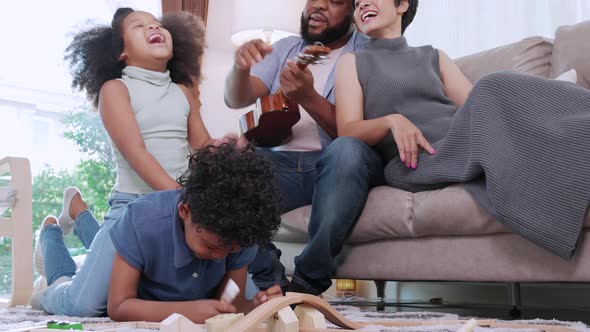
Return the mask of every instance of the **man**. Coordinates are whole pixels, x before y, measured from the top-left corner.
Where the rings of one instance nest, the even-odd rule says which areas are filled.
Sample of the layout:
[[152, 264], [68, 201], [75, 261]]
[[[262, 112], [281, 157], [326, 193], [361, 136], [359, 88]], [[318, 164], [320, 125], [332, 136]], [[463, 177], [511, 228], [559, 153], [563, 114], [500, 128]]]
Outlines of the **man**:
[[[290, 37], [279, 41], [271, 47], [258, 40], [246, 43], [236, 51], [234, 65], [226, 80], [225, 101], [230, 108], [242, 108], [255, 102], [258, 97], [277, 92], [279, 88], [288, 99], [300, 105], [301, 120], [294, 126], [292, 139], [282, 146], [271, 149], [257, 149], [258, 153], [267, 155], [274, 163], [275, 180], [281, 192], [282, 197], [281, 207], [284, 212], [306, 205], [313, 204], [308, 231], [310, 239], [304, 251], [295, 258], [295, 270], [290, 285], [284, 276], [284, 267], [279, 263], [280, 252], [273, 246], [259, 249], [259, 253], [249, 269], [257, 286], [263, 290], [278, 283], [287, 291], [320, 294], [330, 287], [332, 275], [336, 268], [335, 258], [341, 250], [344, 242], [362, 211], [370, 188], [383, 182], [383, 172], [380, 158], [372, 149], [363, 143], [346, 138], [340, 138], [330, 143], [337, 135], [334, 107], [334, 66], [341, 55], [362, 48], [367, 39], [355, 31], [353, 23], [353, 4], [351, 0], [308, 0], [301, 16], [301, 37]], [[292, 59], [307, 46], [317, 41], [332, 49], [327, 59], [301, 70]]]

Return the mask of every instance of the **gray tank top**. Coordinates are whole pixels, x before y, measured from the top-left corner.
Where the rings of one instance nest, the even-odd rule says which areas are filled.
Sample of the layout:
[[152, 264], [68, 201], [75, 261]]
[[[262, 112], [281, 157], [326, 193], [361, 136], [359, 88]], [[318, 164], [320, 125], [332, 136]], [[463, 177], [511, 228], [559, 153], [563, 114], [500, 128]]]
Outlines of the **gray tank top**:
[[[446, 135], [457, 106], [445, 95], [439, 68], [439, 52], [430, 46], [416, 47], [409, 47], [404, 36], [396, 39], [371, 39], [364, 50], [355, 53], [358, 78], [364, 94], [364, 119], [371, 119], [379, 118], [391, 114], [401, 114], [419, 128], [431, 144], [441, 139]], [[399, 154], [391, 132], [384, 140], [375, 146], [386, 163]]]
[[[127, 65], [123, 70], [123, 74], [121, 79], [128, 89], [132, 109], [147, 149], [161, 165], [169, 176], [176, 179], [188, 168], [188, 118], [190, 107], [188, 100], [180, 88], [171, 81], [169, 72], [157, 72]], [[137, 194], [144, 194], [154, 191], [148, 184], [143, 181], [113, 144], [113, 152], [117, 166], [117, 179], [114, 189], [121, 192]]]

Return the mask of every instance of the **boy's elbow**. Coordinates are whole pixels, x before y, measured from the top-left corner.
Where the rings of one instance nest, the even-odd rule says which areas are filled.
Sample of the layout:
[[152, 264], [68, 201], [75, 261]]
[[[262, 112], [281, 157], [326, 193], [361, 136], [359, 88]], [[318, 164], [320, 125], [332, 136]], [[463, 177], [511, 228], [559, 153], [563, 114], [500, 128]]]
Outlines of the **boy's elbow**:
[[121, 312], [120, 307], [120, 303], [116, 303], [116, 304], [109, 301], [107, 307], [107, 313], [110, 318], [115, 321], [123, 321], [125, 320]]

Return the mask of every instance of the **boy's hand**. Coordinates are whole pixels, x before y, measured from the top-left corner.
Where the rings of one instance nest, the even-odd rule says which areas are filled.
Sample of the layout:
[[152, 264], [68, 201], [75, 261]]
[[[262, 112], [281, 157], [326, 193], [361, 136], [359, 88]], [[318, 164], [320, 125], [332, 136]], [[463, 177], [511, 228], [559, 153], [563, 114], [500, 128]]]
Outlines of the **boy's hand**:
[[192, 312], [190, 319], [196, 322], [203, 322], [207, 319], [220, 314], [229, 313], [233, 313], [237, 312], [236, 308], [231, 304], [223, 302], [219, 300], [196, 300], [198, 301], [193, 301]]
[[254, 306], [256, 307], [263, 303], [264, 303], [273, 298], [283, 296], [280, 286], [276, 285], [271, 287], [264, 291], [259, 291], [256, 296], [252, 301]]

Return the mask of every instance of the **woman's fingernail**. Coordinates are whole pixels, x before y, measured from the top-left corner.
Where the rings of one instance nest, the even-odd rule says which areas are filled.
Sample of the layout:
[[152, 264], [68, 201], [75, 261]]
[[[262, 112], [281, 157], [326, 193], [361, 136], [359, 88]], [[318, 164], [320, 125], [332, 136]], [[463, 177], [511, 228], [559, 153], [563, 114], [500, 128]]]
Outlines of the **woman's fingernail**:
[[430, 152], [432, 153], [430, 154], [434, 154], [437, 152], [433, 149], [432, 148]]
[[412, 164], [412, 168], [415, 169], [417, 168], [417, 164], [413, 163], [415, 164]]
[[406, 160], [406, 159], [403, 155], [401, 158], [402, 163], [403, 162], [407, 161]]

